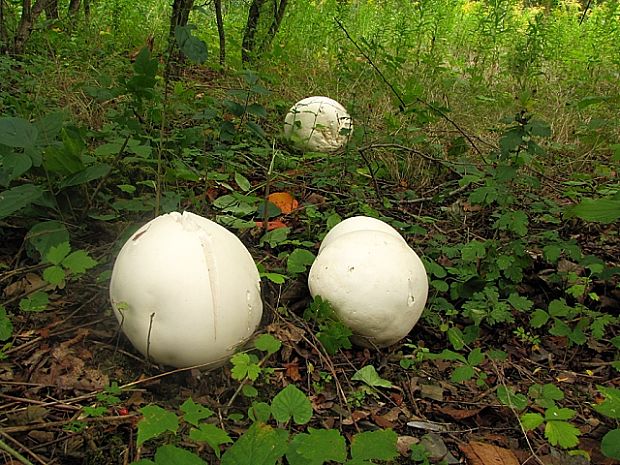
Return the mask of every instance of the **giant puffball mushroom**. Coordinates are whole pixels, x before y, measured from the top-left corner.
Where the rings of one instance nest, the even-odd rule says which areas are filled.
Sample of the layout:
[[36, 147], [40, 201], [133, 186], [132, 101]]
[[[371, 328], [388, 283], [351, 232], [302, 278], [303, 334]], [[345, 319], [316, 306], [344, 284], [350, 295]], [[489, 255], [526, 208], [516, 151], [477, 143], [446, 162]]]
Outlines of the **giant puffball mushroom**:
[[344, 220], [334, 226], [326, 235], [320, 245], [319, 253], [326, 247], [336, 239], [341, 236], [348, 233], [366, 230], [374, 230], [381, 231], [396, 237], [406, 243], [404, 239], [396, 229], [384, 222], [378, 219], [366, 216], [355, 216]]
[[393, 234], [375, 229], [349, 232], [334, 239], [320, 251], [311, 268], [308, 280], [310, 292], [313, 297], [318, 295], [329, 302], [339, 318], [354, 334], [353, 343], [367, 347], [385, 347], [397, 342], [408, 334], [421, 316], [428, 295], [428, 280], [424, 266], [420, 259], [401, 237], [397, 237]]
[[284, 129], [285, 137], [290, 140], [299, 149], [303, 151], [324, 152], [335, 152], [344, 146], [350, 137], [353, 127], [350, 115], [342, 105], [331, 98], [320, 96], [312, 96], [299, 101], [291, 108], [285, 118]]
[[114, 264], [110, 287], [111, 303], [122, 330], [137, 350], [154, 362], [175, 367], [184, 367], [207, 364], [206, 368], [214, 368], [221, 365], [253, 334], [262, 316], [259, 273], [249, 252], [237, 237], [223, 227], [203, 217], [187, 212], [182, 213], [174, 212], [157, 217], [143, 226], [124, 244]]

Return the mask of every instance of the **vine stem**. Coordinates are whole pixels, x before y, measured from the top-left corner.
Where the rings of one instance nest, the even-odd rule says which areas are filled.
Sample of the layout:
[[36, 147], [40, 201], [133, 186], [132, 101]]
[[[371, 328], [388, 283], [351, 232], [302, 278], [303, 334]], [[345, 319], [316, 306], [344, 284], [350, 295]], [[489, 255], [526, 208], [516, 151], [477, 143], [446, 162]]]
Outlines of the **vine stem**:
[[24, 465], [34, 465], [33, 463], [29, 461], [29, 460], [14, 449], [1, 439], [0, 440], [0, 448], [19, 461]]

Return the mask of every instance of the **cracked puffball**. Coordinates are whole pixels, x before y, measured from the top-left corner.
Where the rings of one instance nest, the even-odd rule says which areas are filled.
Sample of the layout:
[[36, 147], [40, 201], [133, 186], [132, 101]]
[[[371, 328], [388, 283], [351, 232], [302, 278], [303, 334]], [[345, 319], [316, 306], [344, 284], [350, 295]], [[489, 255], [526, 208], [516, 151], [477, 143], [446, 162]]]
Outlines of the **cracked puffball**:
[[157, 217], [143, 226], [124, 244], [115, 261], [110, 284], [111, 303], [122, 330], [137, 350], [150, 360], [160, 364], [179, 368], [200, 365], [210, 368], [221, 366], [253, 333], [261, 320], [262, 308], [259, 273], [249, 252], [237, 237], [222, 226], [195, 214], [174, 212]]
[[334, 152], [342, 148], [347, 142], [351, 135], [353, 128], [351, 117], [343, 106], [331, 98], [320, 96], [314, 96], [300, 100], [291, 108], [285, 118], [284, 129], [285, 137], [291, 141], [298, 150], [316, 152]]
[[428, 295], [428, 281], [424, 265], [418, 256], [395, 229], [379, 220], [367, 217], [355, 217], [344, 221], [333, 228], [324, 239], [318, 255], [311, 268], [308, 279], [309, 290], [313, 297], [318, 295], [329, 302], [340, 320], [354, 332], [353, 342], [364, 347], [386, 347], [397, 342], [408, 334], [420, 318]]

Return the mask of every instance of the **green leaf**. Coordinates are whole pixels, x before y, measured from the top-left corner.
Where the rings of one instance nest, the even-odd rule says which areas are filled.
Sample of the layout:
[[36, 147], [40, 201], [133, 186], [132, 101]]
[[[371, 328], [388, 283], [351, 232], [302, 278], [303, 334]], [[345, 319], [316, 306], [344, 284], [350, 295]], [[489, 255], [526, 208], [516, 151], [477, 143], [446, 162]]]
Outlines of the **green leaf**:
[[607, 457], [612, 458], [616, 460], [620, 460], [620, 429], [616, 428], [606, 433], [601, 442], [601, 452]]
[[483, 258], [486, 254], [486, 250], [485, 243], [475, 240], [473, 240], [461, 247], [461, 253], [463, 261], [468, 262], [475, 262], [479, 258]]
[[178, 430], [179, 424], [177, 415], [158, 406], [154, 405], [148, 405], [140, 409], [143, 417], [138, 423], [137, 443], [138, 447], [148, 440], [155, 438], [167, 431], [174, 433]]
[[249, 191], [251, 188], [251, 184], [249, 180], [244, 176], [241, 174], [237, 172], [235, 172], [234, 177], [235, 181], [242, 191], [245, 192]]
[[474, 377], [475, 373], [474, 367], [468, 365], [464, 365], [456, 368], [452, 373], [450, 380], [453, 382], [463, 382], [469, 380]]
[[292, 274], [302, 273], [305, 272], [308, 267], [312, 265], [316, 257], [313, 253], [308, 250], [304, 249], [297, 248], [290, 254], [287, 260], [287, 271]]
[[600, 404], [594, 406], [594, 409], [599, 413], [613, 419], [620, 419], [620, 389], [610, 387], [606, 387], [601, 385], [597, 385], [597, 389], [605, 396], [605, 400]]
[[7, 314], [4, 306], [0, 305], [0, 341], [6, 341], [12, 336], [13, 332], [13, 326], [11, 321]]
[[96, 260], [92, 259], [85, 250], [78, 250], [73, 252], [66, 257], [62, 261], [62, 265], [69, 270], [74, 274], [78, 275], [82, 274], [89, 269], [93, 268], [98, 264]]
[[517, 310], [522, 312], [530, 310], [533, 306], [533, 302], [525, 297], [521, 296], [516, 293], [511, 293], [507, 299], [510, 304]]
[[248, 410], [248, 416], [252, 421], [257, 422], [267, 423], [271, 417], [271, 409], [270, 405], [264, 402], [258, 402], [254, 401]]
[[213, 424], [205, 423], [199, 426], [198, 429], [192, 428], [190, 431], [189, 437], [193, 440], [200, 442], [206, 442], [214, 451], [218, 458], [220, 457], [220, 445], [233, 442], [227, 433]]
[[534, 328], [539, 328], [545, 325], [548, 321], [550, 317], [548, 313], [541, 309], [536, 309], [532, 314], [530, 321], [530, 325]]
[[258, 377], [261, 371], [260, 366], [253, 362], [247, 353], [237, 353], [231, 358], [231, 362], [233, 365], [231, 372], [233, 379], [241, 381], [247, 377], [247, 378], [254, 382]]
[[99, 179], [107, 175], [111, 171], [111, 166], [106, 164], [97, 164], [89, 166], [78, 172], [64, 179], [60, 184], [60, 188], [62, 189], [87, 183], [94, 180]]
[[70, 252], [71, 248], [69, 242], [64, 242], [62, 243], [51, 247], [45, 256], [45, 261], [54, 265], [60, 265]]
[[33, 147], [37, 143], [38, 133], [37, 127], [25, 119], [17, 117], [2, 117], [0, 120], [0, 144], [2, 144], [10, 147], [23, 148]]
[[45, 269], [43, 273], [43, 279], [49, 283], [55, 286], [60, 286], [65, 280], [65, 272], [63, 268], [59, 266], [55, 265]]
[[527, 215], [521, 210], [517, 210], [515, 211], [510, 211], [500, 215], [494, 226], [499, 229], [513, 232], [520, 236], [525, 236], [528, 231], [528, 225], [529, 221]]
[[280, 340], [269, 334], [263, 334], [256, 339], [254, 344], [256, 349], [261, 351], [266, 352], [270, 355], [275, 353], [280, 349], [282, 344]]
[[469, 364], [473, 366], [477, 366], [481, 364], [484, 360], [486, 356], [485, 355], [480, 348], [474, 348], [468, 355], [467, 359]]
[[396, 458], [399, 454], [396, 445], [398, 435], [390, 429], [381, 430], [358, 433], [351, 439], [351, 455], [354, 460], [383, 460], [387, 461]]
[[564, 420], [568, 420], [574, 417], [575, 411], [571, 409], [565, 408], [551, 407], [545, 411], [545, 420], [547, 421]]
[[31, 184], [24, 184], [4, 191], [0, 193], [0, 219], [5, 218], [22, 209], [28, 206], [32, 203], [40, 198], [43, 194], [43, 190], [38, 186]]
[[57, 221], [46, 221], [35, 224], [28, 232], [27, 237], [28, 243], [33, 247], [34, 247], [41, 257], [44, 257], [52, 246], [56, 246], [64, 242], [69, 242], [70, 236], [68, 231], [65, 225]]
[[320, 331], [316, 334], [317, 338], [321, 343], [325, 350], [330, 355], [334, 355], [341, 349], [348, 349], [352, 347], [350, 340], [350, 338], [353, 334], [349, 327], [338, 321], [329, 321], [320, 325]]
[[179, 448], [173, 445], [165, 445], [158, 447], [155, 456], [155, 465], [206, 465], [208, 464], [195, 454], [187, 450]]
[[294, 385], [289, 384], [274, 397], [271, 406], [273, 416], [278, 422], [283, 423], [288, 422], [292, 417], [295, 423], [299, 425], [308, 423], [312, 416], [312, 405], [306, 395]]
[[332, 429], [320, 429], [308, 428], [309, 434], [301, 433], [296, 435], [291, 442], [287, 454], [287, 458], [290, 465], [321, 465], [327, 462], [336, 462], [341, 463], [345, 461], [347, 457], [346, 443], [339, 431]]
[[461, 330], [457, 327], [452, 327], [448, 328], [447, 335], [449, 341], [452, 345], [455, 350], [462, 350], [465, 345], [463, 334]]
[[579, 441], [578, 437], [581, 433], [580, 430], [571, 424], [565, 421], [547, 421], [545, 428], [545, 436], [551, 445], [555, 446], [557, 445], [563, 448], [572, 448], [578, 445]]
[[33, 164], [30, 157], [23, 153], [8, 153], [1, 158], [0, 173], [0, 185], [7, 186], [13, 181], [17, 179], [29, 170]]
[[275, 465], [285, 453], [287, 449], [288, 437], [288, 432], [280, 429], [275, 429], [268, 425], [261, 423], [255, 423], [222, 455], [221, 465]]
[[29, 295], [28, 297], [21, 299], [19, 304], [20, 310], [27, 312], [41, 312], [46, 310], [48, 306], [49, 302], [49, 296], [44, 290], [39, 290]]
[[175, 26], [175, 37], [180, 50], [191, 60], [199, 65], [208, 59], [208, 50], [205, 42], [192, 35], [192, 30], [195, 26], [190, 25], [186, 26]]
[[215, 413], [210, 409], [202, 405], [195, 403], [191, 397], [190, 397], [180, 406], [180, 410], [184, 413], [183, 418], [184, 420], [192, 425], [197, 426], [199, 425], [200, 421], [209, 418]]
[[516, 393], [510, 388], [500, 385], [497, 389], [497, 394], [499, 399], [504, 405], [511, 406], [517, 410], [522, 410], [526, 408], [528, 403], [527, 397], [520, 393]]
[[567, 208], [565, 211], [568, 216], [576, 216], [586, 221], [607, 224], [615, 222], [620, 218], [620, 200], [609, 197], [610, 198], [588, 199], [584, 199], [577, 205]]
[[537, 413], [524, 413], [520, 418], [523, 428], [527, 431], [532, 430], [538, 427], [544, 422], [544, 418], [541, 414]]
[[373, 365], [367, 365], [360, 369], [354, 374], [351, 379], [355, 381], [359, 381], [363, 382], [369, 386], [374, 387], [384, 387], [388, 388], [392, 387], [392, 383], [388, 380], [381, 378]]
[[242, 388], [241, 389], [243, 396], [248, 397], [257, 397], [259, 393], [258, 391], [253, 385], [249, 384], [243, 384]]

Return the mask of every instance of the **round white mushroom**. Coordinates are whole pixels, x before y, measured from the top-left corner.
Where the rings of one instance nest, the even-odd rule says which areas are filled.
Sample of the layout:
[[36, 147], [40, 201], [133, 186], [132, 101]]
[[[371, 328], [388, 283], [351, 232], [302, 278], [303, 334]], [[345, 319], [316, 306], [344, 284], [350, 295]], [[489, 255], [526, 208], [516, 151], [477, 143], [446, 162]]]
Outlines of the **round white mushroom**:
[[333, 152], [342, 148], [347, 142], [353, 129], [351, 118], [345, 108], [339, 103], [331, 98], [320, 96], [315, 96], [301, 99], [291, 108], [285, 118], [284, 129], [285, 137], [290, 140], [299, 149], [303, 151], [326, 152]]
[[364, 216], [355, 216], [342, 221], [333, 227], [326, 235], [321, 243], [319, 253], [327, 246], [335, 240], [343, 235], [353, 232], [368, 230], [372, 230], [381, 231], [396, 237], [406, 243], [404, 239], [396, 229], [381, 220], [372, 217]]
[[154, 362], [175, 367], [184, 367], [207, 364], [211, 367], [220, 366], [253, 334], [262, 316], [259, 273], [249, 252], [237, 237], [223, 227], [203, 217], [187, 212], [174, 212], [157, 217], [142, 227], [124, 244], [114, 264], [110, 287], [111, 303], [122, 330], [137, 350]]
[[355, 336], [353, 340], [357, 345], [384, 347], [395, 343], [407, 335], [421, 316], [428, 295], [428, 281], [424, 266], [417, 255], [402, 238], [380, 230], [363, 230], [346, 233], [337, 237], [321, 250], [311, 268], [308, 281], [312, 297], [319, 295], [330, 303], [340, 320], [351, 329]]

